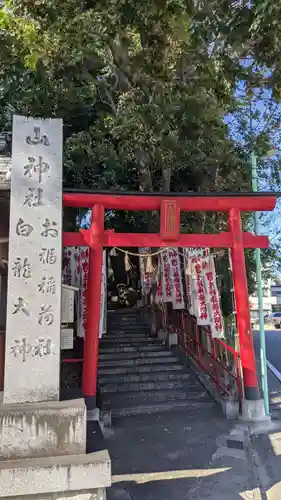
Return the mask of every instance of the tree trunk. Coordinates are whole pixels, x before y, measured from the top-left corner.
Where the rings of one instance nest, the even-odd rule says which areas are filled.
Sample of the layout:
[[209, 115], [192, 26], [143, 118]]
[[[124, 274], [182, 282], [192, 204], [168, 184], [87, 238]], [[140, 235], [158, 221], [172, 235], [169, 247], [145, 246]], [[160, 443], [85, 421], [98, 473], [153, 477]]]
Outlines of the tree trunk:
[[162, 192], [170, 192], [171, 187], [171, 183], [172, 167], [170, 166], [163, 166], [162, 169], [161, 189]]

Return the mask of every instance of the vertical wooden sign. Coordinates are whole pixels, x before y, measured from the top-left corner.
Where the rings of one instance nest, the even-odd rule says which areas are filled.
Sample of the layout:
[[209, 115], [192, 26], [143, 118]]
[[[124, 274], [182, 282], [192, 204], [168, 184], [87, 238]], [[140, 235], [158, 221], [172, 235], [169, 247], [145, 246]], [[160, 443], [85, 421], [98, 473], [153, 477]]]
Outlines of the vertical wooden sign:
[[160, 226], [160, 234], [163, 241], [176, 241], [179, 239], [180, 229], [180, 208], [176, 200], [163, 200], [161, 203]]

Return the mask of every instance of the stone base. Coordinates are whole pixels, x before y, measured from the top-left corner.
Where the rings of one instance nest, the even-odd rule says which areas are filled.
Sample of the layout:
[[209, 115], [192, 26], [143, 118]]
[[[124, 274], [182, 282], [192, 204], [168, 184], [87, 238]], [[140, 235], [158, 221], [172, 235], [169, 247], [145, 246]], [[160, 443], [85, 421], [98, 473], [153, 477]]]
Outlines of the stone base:
[[53, 493], [45, 495], [46, 494], [40, 495], [36, 495], [36, 499], [33, 495], [31, 496], [23, 496], [9, 497], [9, 500], [106, 500], [106, 488], [100, 488], [95, 490], [72, 492], [70, 495], [65, 493], [59, 493], [53, 494]]
[[248, 425], [250, 436], [257, 436], [263, 434], [271, 434], [275, 432], [276, 432], [280, 433], [281, 427], [281, 422], [273, 421], [269, 418], [268, 420], [258, 421], [252, 422]]
[[25, 458], [50, 457], [68, 455], [76, 455], [84, 454], [86, 450], [86, 409], [83, 399], [58, 402], [30, 403], [11, 405], [6, 405], [0, 404], [0, 431], [1, 435], [0, 444], [0, 459], [6, 459], [11, 460]]
[[157, 333], [157, 338], [160, 340], [166, 341], [167, 337], [167, 332], [162, 330], [159, 330]]
[[112, 415], [111, 411], [107, 410], [102, 410], [100, 413], [100, 423], [102, 426], [103, 427], [107, 427], [111, 428], [112, 426]]
[[16, 460], [6, 461], [0, 461], [0, 498], [12, 500], [65, 500], [105, 500], [105, 488], [111, 486], [111, 464], [108, 452], [105, 450], [99, 452], [88, 454], [72, 456], [66, 456]]
[[242, 402], [242, 412], [241, 419], [245, 421], [254, 422], [261, 422], [270, 421], [271, 417], [266, 415], [265, 412], [264, 404], [264, 400], [262, 399], [255, 401], [254, 401], [243, 399]]
[[176, 333], [169, 333], [168, 336], [168, 346], [169, 348], [173, 347], [177, 347], [178, 345], [178, 334]]
[[221, 404], [222, 410], [226, 418], [230, 420], [235, 419], [237, 419], [239, 415], [239, 401], [234, 400], [228, 397], [222, 397], [220, 402]]
[[87, 410], [87, 421], [100, 421], [100, 409], [98, 408], [96, 408], [92, 410]]

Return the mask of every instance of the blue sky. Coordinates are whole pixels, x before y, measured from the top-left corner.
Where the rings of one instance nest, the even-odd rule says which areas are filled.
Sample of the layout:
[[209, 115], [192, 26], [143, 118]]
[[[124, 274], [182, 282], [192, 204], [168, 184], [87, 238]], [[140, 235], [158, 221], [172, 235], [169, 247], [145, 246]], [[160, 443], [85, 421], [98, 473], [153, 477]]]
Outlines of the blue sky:
[[[226, 116], [225, 120], [229, 127], [231, 137], [235, 140], [246, 146], [245, 136], [240, 132], [239, 127], [241, 119], [245, 119], [246, 126], [254, 138], [263, 132], [270, 131], [272, 147], [268, 158], [259, 159], [259, 191], [277, 191], [281, 190], [279, 181], [273, 174], [276, 169], [276, 165], [280, 160], [280, 128], [273, 128], [273, 121], [280, 122], [281, 118], [281, 106], [273, 100], [271, 91], [267, 89], [253, 89], [253, 94], [250, 102], [246, 95], [246, 89], [245, 82], [240, 82], [237, 88], [235, 95], [241, 103], [241, 114]], [[272, 244], [278, 243], [281, 223], [281, 202], [277, 199], [277, 204], [274, 212], [261, 215], [262, 232], [270, 237]]]

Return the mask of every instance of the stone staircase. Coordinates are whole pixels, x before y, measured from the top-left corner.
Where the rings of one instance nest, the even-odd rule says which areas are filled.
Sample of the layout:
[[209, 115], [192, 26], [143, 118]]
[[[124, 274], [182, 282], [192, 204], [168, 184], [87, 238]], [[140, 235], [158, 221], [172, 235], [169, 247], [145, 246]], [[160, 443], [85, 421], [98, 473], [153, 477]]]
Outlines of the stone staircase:
[[181, 364], [176, 355], [167, 349], [161, 340], [149, 337], [149, 328], [138, 309], [124, 311], [109, 311], [108, 316], [108, 333], [100, 340], [98, 378], [101, 410], [110, 411], [113, 418], [115, 417], [164, 412], [183, 409], [193, 410], [197, 411], [204, 408], [213, 407], [215, 404], [193, 372]]

